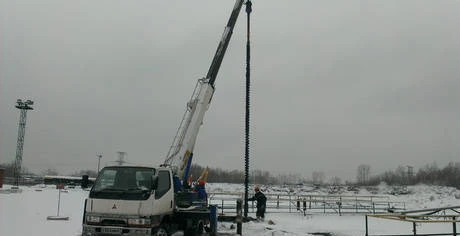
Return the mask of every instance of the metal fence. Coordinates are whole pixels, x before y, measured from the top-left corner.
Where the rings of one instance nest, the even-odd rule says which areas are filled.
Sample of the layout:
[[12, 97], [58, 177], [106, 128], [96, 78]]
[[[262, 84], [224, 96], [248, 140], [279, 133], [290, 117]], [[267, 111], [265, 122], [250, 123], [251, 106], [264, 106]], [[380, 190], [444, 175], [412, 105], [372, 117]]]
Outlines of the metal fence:
[[[387, 213], [392, 210], [405, 210], [405, 203], [390, 201], [387, 196], [369, 195], [371, 196], [345, 195], [310, 195], [288, 194], [274, 194], [266, 193], [267, 205], [266, 209], [267, 213], [301, 213], [305, 215], [314, 213], [331, 214], [350, 214]], [[210, 192], [208, 197], [209, 203], [218, 206], [219, 213], [223, 214], [233, 212], [235, 212], [236, 206], [236, 199], [244, 199], [244, 193], [228, 193]], [[251, 213], [256, 211], [254, 202], [249, 202], [249, 209]]]
[[[366, 236], [420, 236], [443, 235], [451, 235], [455, 236], [459, 235], [457, 231], [457, 223], [460, 222], [460, 214], [452, 214], [430, 215], [426, 214], [412, 215], [408, 215], [400, 213], [396, 213], [394, 214], [370, 214], [365, 216]], [[379, 219], [384, 219], [396, 221], [406, 222], [411, 225], [407, 227], [412, 229], [412, 234], [388, 234], [384, 235], [378, 234], [370, 234], [369, 220], [368, 217]], [[451, 233], [446, 230], [444, 232], [440, 232], [430, 233], [420, 232], [419, 227], [420, 229], [422, 224], [451, 224]]]

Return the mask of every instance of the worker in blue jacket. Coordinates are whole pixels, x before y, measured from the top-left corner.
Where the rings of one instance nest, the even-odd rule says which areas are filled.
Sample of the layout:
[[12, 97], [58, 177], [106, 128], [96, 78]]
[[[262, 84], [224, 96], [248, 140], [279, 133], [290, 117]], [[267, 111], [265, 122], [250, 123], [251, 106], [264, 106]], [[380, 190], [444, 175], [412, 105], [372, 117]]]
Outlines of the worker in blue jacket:
[[201, 182], [200, 180], [196, 186], [195, 185], [195, 190], [198, 194], [198, 198], [201, 200], [206, 202], [207, 200], [207, 194], [205, 188], [205, 181], [201, 180]]

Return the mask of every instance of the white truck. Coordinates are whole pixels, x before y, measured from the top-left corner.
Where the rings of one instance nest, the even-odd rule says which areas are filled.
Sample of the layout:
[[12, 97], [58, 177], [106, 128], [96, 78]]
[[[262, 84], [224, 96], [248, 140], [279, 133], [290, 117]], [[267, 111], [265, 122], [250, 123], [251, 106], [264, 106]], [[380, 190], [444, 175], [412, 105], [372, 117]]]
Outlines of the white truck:
[[237, 19], [244, 0], [236, 0], [235, 4], [207, 74], [205, 78], [199, 79], [191, 98], [187, 105], [186, 111], [163, 165], [156, 167], [150, 166], [129, 166], [121, 165], [104, 167], [100, 172], [85, 202], [82, 227], [82, 236], [105, 235], [169, 235], [178, 230], [183, 230], [185, 235], [195, 235], [206, 230], [215, 235], [215, 208], [208, 206], [207, 199], [200, 199], [187, 183], [196, 139], [205, 113], [208, 108], [214, 92], [214, 83], [231, 37]]

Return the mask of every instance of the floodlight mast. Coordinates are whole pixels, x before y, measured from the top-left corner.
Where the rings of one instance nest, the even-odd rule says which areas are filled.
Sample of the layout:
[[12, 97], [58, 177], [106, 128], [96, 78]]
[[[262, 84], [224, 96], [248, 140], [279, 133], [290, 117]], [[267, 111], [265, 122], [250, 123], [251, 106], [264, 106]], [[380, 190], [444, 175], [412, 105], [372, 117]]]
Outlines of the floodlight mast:
[[16, 154], [15, 165], [14, 169], [15, 183], [16, 186], [19, 186], [19, 182], [21, 174], [22, 165], [23, 147], [24, 143], [25, 129], [27, 113], [28, 110], [33, 110], [32, 105], [35, 103], [31, 100], [22, 101], [21, 99], [17, 99], [17, 104], [15, 107], [20, 110], [20, 115], [18, 133], [17, 145]]

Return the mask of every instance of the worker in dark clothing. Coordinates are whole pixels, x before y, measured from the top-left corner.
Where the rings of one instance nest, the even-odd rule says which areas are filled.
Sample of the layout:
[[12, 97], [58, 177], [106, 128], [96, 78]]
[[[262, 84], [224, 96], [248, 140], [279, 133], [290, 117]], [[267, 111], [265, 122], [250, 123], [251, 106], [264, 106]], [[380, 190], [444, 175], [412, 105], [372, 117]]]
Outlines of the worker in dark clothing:
[[252, 197], [247, 199], [250, 201], [257, 201], [257, 206], [256, 204], [257, 209], [256, 216], [258, 221], [259, 220], [264, 220], [264, 218], [266, 207], [266, 197], [260, 190], [258, 186], [256, 186], [254, 187], [255, 195]]

